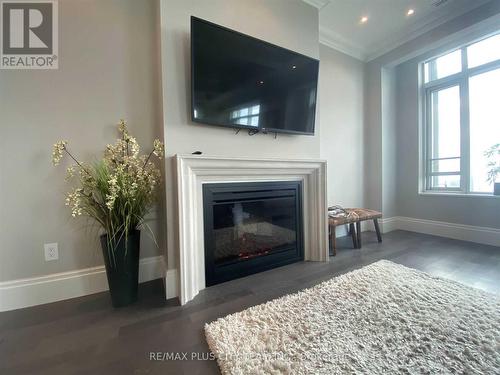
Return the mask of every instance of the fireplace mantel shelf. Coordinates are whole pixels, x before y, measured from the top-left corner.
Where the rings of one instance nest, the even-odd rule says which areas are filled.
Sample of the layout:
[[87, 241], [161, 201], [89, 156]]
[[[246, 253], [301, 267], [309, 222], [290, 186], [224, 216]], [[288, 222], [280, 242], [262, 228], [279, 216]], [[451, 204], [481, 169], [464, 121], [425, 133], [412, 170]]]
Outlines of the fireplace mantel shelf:
[[214, 160], [229, 161], [252, 162], [274, 162], [297, 163], [301, 162], [306, 163], [325, 163], [326, 166], [326, 159], [307, 159], [273, 158], [265, 158], [243, 157], [235, 157], [219, 156], [215, 155], [211, 156], [206, 155], [184, 154], [176, 154], [174, 157], [178, 160], [179, 158], [185, 160]]
[[284, 159], [228, 157], [196, 155], [175, 155], [177, 178], [178, 224], [177, 228], [179, 239], [179, 271], [178, 290], [181, 304], [185, 304], [194, 298], [205, 286], [204, 247], [203, 228], [203, 205], [202, 186], [206, 183], [273, 181], [302, 181], [303, 189], [304, 251], [304, 259], [312, 261], [328, 261], [327, 230], [326, 171], [326, 161], [313, 159], [298, 160]]

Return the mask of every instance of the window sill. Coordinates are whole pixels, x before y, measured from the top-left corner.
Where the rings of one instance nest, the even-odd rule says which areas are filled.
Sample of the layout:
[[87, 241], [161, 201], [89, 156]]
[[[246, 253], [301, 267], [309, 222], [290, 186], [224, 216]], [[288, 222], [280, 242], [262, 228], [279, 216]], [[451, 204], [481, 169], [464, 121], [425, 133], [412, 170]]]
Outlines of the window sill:
[[444, 192], [426, 191], [422, 191], [417, 194], [424, 196], [442, 196], [451, 197], [472, 198], [479, 198], [496, 199], [500, 199], [500, 195], [487, 194], [473, 193], [464, 193]]

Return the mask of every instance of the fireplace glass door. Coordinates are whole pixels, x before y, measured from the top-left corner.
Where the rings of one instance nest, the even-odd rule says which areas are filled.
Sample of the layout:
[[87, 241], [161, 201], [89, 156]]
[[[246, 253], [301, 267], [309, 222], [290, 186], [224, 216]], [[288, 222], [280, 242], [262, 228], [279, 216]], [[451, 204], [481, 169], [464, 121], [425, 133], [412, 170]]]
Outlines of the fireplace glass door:
[[273, 197], [264, 199], [215, 204], [214, 209], [214, 229], [215, 245], [214, 260], [217, 265], [229, 261], [242, 260], [265, 255], [287, 249], [291, 247], [295, 248], [297, 242], [295, 202], [294, 197]]
[[300, 182], [290, 182], [266, 183], [242, 183], [208, 184], [204, 185], [205, 255], [207, 285], [213, 284], [296, 261], [303, 258], [302, 244], [301, 187]]

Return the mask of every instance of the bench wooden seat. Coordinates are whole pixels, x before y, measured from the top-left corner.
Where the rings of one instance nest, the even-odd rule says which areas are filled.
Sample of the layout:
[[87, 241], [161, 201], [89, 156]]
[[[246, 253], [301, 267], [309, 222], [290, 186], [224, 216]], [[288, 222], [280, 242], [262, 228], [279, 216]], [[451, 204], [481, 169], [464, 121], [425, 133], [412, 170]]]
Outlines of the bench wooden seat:
[[340, 225], [349, 225], [349, 231], [352, 237], [354, 248], [361, 248], [361, 221], [373, 220], [377, 236], [378, 242], [382, 242], [382, 239], [378, 222], [378, 219], [382, 217], [382, 213], [374, 210], [359, 208], [347, 208], [345, 210], [347, 214], [346, 216], [328, 217], [329, 227], [330, 246], [333, 251], [333, 255], [336, 255], [336, 227]]

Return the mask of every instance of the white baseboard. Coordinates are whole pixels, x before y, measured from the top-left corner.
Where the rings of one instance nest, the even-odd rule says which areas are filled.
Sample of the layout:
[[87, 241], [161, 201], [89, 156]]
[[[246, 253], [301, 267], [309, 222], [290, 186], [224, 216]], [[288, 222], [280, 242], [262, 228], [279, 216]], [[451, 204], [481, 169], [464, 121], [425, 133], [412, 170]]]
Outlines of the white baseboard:
[[421, 233], [461, 240], [496, 246], [500, 246], [500, 229], [488, 227], [483, 227], [444, 222], [431, 220], [411, 218], [410, 217], [394, 216], [396, 217], [385, 218], [380, 220], [382, 233], [386, 233], [395, 230], [404, 230]]
[[[0, 282], [0, 311], [6, 311], [78, 297], [108, 290], [106, 275], [104, 266], [90, 268], [19, 280]], [[406, 217], [396, 216], [379, 220], [382, 233], [387, 233], [394, 230], [404, 230], [479, 243], [496, 246], [500, 246], [500, 229], [466, 225]], [[163, 255], [140, 259], [139, 281], [144, 282], [160, 278], [165, 280], [166, 299], [178, 297], [178, 275], [176, 269], [169, 269], [165, 272], [165, 263]], [[345, 235], [343, 228], [337, 235]], [[363, 231], [371, 229], [364, 226]]]
[[400, 217], [388, 217], [390, 218], [385, 218], [379, 219], [379, 223], [381, 233], [387, 233], [400, 228], [397, 228], [397, 219]]
[[[0, 311], [6, 311], [68, 299], [105, 291], [108, 290], [108, 285], [104, 266], [98, 266], [89, 268], [37, 277], [4, 282], [0, 282]], [[141, 259], [139, 267], [139, 282], [144, 282], [165, 277], [163, 256], [156, 256]]]

